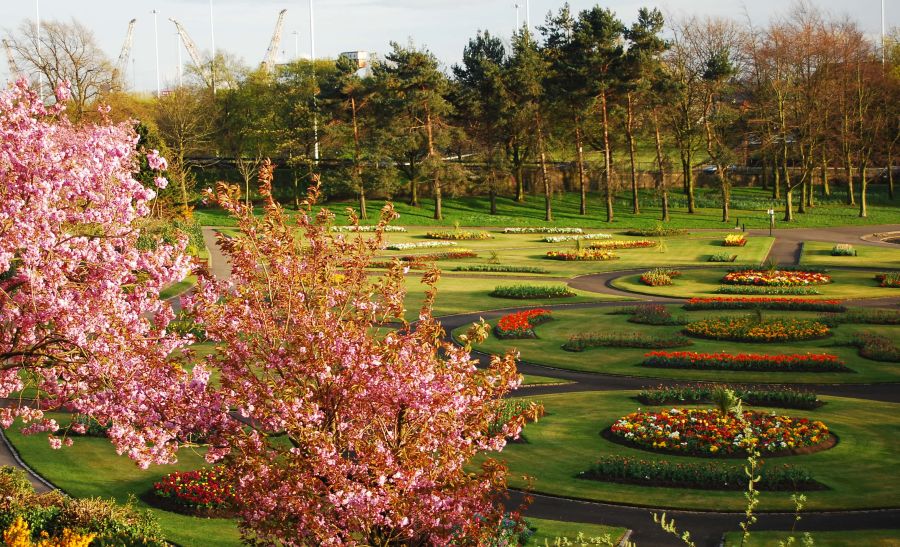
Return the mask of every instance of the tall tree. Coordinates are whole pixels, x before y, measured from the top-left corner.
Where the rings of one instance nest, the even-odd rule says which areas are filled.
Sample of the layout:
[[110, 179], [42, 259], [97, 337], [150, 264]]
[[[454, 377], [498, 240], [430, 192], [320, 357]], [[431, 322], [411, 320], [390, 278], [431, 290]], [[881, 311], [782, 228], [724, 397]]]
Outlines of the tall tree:
[[604, 167], [603, 175], [606, 203], [606, 220], [611, 223], [614, 219], [614, 187], [609, 115], [611, 94], [619, 79], [623, 53], [623, 34], [626, 28], [611, 10], [597, 6], [591, 9], [580, 12], [575, 27], [575, 38], [579, 65], [586, 81], [586, 87], [591, 96], [595, 98], [596, 105], [599, 110]]

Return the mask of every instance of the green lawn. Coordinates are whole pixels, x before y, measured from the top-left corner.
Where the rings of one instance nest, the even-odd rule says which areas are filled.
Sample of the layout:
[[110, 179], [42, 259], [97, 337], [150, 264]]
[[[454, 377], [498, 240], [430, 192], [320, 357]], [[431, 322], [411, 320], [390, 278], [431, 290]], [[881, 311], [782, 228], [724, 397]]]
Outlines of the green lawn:
[[[630, 191], [623, 190], [616, 197], [614, 223], [605, 222], [604, 196], [593, 191], [588, 198], [588, 216], [579, 215], [579, 197], [577, 193], [556, 194], [553, 201], [553, 223], [544, 222], [544, 203], [542, 195], [527, 195], [524, 204], [507, 197], [498, 197], [498, 215], [489, 215], [489, 200], [484, 196], [449, 198], [443, 201], [444, 220], [433, 220], [433, 201], [427, 198], [422, 199], [420, 207], [410, 207], [400, 200], [394, 203], [396, 211], [401, 214], [395, 224], [412, 226], [429, 225], [452, 226], [457, 222], [463, 226], [561, 226], [606, 229], [656, 226], [660, 215], [659, 202], [652, 191], [641, 191], [642, 215], [631, 214]], [[731, 210], [732, 220], [728, 223], [722, 223], [719, 194], [715, 189], [697, 188], [698, 209], [694, 215], [686, 213], [682, 194], [674, 187], [670, 195], [671, 209], [669, 226], [693, 228], [732, 228], [738, 219], [748, 228], [769, 228], [769, 219], [765, 211], [772, 206], [771, 193], [758, 188], [733, 188]], [[868, 218], [858, 218], [858, 207], [843, 204], [839, 195], [827, 202], [821, 201], [806, 214], [795, 214], [796, 220], [790, 224], [778, 222], [777, 228], [880, 224], [900, 224], [900, 208], [886, 197], [886, 191], [872, 186], [869, 197]], [[223, 211], [216, 209], [196, 209], [194, 215], [201, 224], [213, 226], [232, 226], [236, 223]], [[357, 207], [354, 200], [327, 203], [340, 221], [344, 221], [346, 207]], [[384, 200], [369, 200], [368, 205], [369, 223], [375, 223]], [[780, 219], [783, 200], [775, 205]]]
[[[16, 425], [6, 431], [9, 440], [16, 448], [25, 462], [34, 470], [70, 495], [77, 497], [92, 497], [111, 498], [124, 503], [131, 494], [139, 496], [150, 489], [153, 483], [166, 474], [178, 470], [190, 470], [206, 465], [201, 454], [189, 449], [181, 450], [178, 464], [167, 466], [155, 466], [143, 471], [126, 457], [117, 455], [108, 439], [85, 437], [76, 439], [72, 447], [55, 450], [50, 449], [45, 435], [23, 436], [18, 432], [20, 426]], [[240, 545], [236, 522], [231, 520], [195, 518], [153, 508], [138, 500], [135, 507], [150, 510], [159, 521], [164, 533], [169, 540], [185, 546], [209, 546]], [[61, 423], [66, 423], [68, 418], [62, 414], [48, 415]]]
[[832, 256], [831, 253], [834, 243], [807, 241], [803, 243], [801, 258], [801, 264], [810, 266], [827, 267], [841, 266], [867, 268], [900, 269], [900, 245], [892, 248], [869, 245], [862, 243], [852, 245], [858, 256]]
[[[675, 278], [672, 285], [652, 287], [640, 282], [640, 275], [625, 276], [614, 281], [612, 285], [621, 289], [649, 295], [680, 297], [742, 296], [716, 293], [716, 291], [721, 285], [721, 279], [727, 272], [726, 268], [709, 268], [711, 269], [684, 270], [681, 276]], [[798, 298], [837, 298], [841, 299], [876, 298], [899, 296], [896, 289], [880, 287], [874, 277], [874, 272], [834, 270], [829, 272], [833, 280], [830, 284], [814, 286], [822, 295], [802, 296]]]
[[[622, 416], [643, 406], [633, 399], [637, 392], [587, 392], [540, 396], [547, 413], [539, 422], [527, 426], [525, 432], [528, 442], [510, 444], [497, 456], [509, 464], [512, 487], [524, 487], [528, 484], [521, 476], [532, 476], [534, 492], [601, 501], [676, 508], [742, 510], [745, 502], [742, 492], [735, 492], [647, 487], [581, 479], [575, 477], [601, 455], [617, 454], [646, 459], [664, 459], [676, 462], [698, 461], [698, 458], [660, 454], [628, 447], [602, 439], [600, 432]], [[780, 413], [823, 420], [841, 441], [834, 447], [814, 454], [770, 459], [771, 462], [788, 463], [808, 469], [828, 490], [807, 492], [809, 510], [900, 507], [900, 493], [884, 483], [896, 474], [897, 452], [900, 448], [897, 433], [900, 422], [900, 404], [895, 404], [834, 397], [822, 397], [827, 404], [814, 411], [774, 409]], [[763, 492], [760, 510], [791, 510], [793, 506], [788, 492]]]
[[[778, 373], [743, 371], [717, 371], [639, 367], [644, 354], [651, 350], [627, 348], [594, 348], [579, 352], [564, 351], [560, 346], [574, 334], [584, 332], [639, 332], [652, 336], [667, 336], [677, 334], [682, 327], [642, 325], [628, 322], [628, 316], [610, 313], [612, 308], [554, 311], [554, 320], [537, 326], [537, 339], [503, 340], [492, 336], [476, 348], [497, 355], [514, 348], [521, 352], [521, 359], [527, 362], [580, 371], [645, 377], [724, 382], [843, 383], [900, 382], [900, 369], [894, 364], [869, 360], [858, 356], [856, 348], [842, 345], [858, 331], [874, 331], [900, 339], [900, 326], [870, 325], [841, 325], [832, 329], [833, 336], [827, 339], [781, 344], [757, 344], [693, 339], [693, 345], [675, 349], [681, 351], [781, 354], [814, 352], [821, 353], [832, 353], [842, 358], [855, 373], [808, 372], [792, 372]], [[692, 319], [726, 315], [742, 315], [749, 312], [722, 312], [700, 311], [685, 312], [678, 306], [669, 306], [673, 315], [683, 314]], [[764, 312], [765, 317], [798, 317], [813, 318], [817, 314], [809, 312]]]
[[549, 385], [569, 383], [571, 382], [562, 381], [557, 378], [548, 377], [536, 375], [523, 375], [523, 381], [522, 386], [530, 386]]
[[[900, 547], [900, 529], [897, 530], [869, 530], [847, 531], [814, 532], [810, 534], [816, 547]], [[751, 531], [751, 536], [749, 542], [745, 543], [744, 547], [764, 547], [778, 545], [780, 541], [785, 541], [791, 534], [786, 531]], [[726, 534], [725, 547], [737, 547], [741, 545], [741, 534], [736, 532]], [[803, 520], [798, 525], [798, 531], [793, 534], [796, 539], [795, 545], [799, 547], [802, 543], [803, 531]]]
[[525, 545], [544, 546], [545, 542], [550, 545], [556, 545], [556, 540], [568, 540], [569, 543], [560, 542], [564, 545], [575, 545], [574, 541], [582, 534], [584, 538], [593, 538], [609, 536], [615, 544], [625, 534], [625, 529], [608, 526], [582, 523], [557, 521], [526, 517], [526, 521], [535, 534], [530, 537]]
[[196, 284], [197, 280], [195, 275], [191, 275], [181, 281], [173, 284], [160, 291], [160, 299], [166, 300], [180, 295], [192, 288]]

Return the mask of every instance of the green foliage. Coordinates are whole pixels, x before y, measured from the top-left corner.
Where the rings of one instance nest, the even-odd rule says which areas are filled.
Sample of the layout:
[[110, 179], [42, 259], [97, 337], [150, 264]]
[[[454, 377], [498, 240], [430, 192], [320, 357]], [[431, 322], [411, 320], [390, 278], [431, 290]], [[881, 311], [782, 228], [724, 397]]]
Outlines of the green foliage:
[[[763, 389], [747, 388], [739, 386], [730, 386], [735, 396], [747, 404], [759, 406], [812, 410], [822, 405], [815, 392], [795, 388], [785, 387], [773, 389]], [[713, 394], [720, 386], [708, 384], [691, 385], [661, 386], [655, 388], [642, 390], [637, 397], [641, 403], [649, 405], [694, 404], [713, 403]]]
[[823, 315], [820, 320], [831, 326], [835, 326], [841, 324], [869, 324], [892, 325], [900, 325], [900, 311], [887, 309], [875, 308], [854, 308], [848, 310], [844, 313], [837, 314], [837, 313]]
[[860, 355], [865, 358], [877, 361], [900, 363], [900, 348], [890, 338], [871, 332], [863, 332], [856, 335], [851, 339], [850, 344], [857, 347]]
[[733, 285], [722, 285], [714, 292], [722, 294], [753, 295], [818, 295], [822, 293], [814, 287], [800, 286], [767, 286]]
[[737, 255], [727, 252], [719, 252], [711, 255], [708, 260], [710, 262], [735, 262]]
[[567, 351], [580, 352], [590, 348], [603, 347], [613, 347], [659, 349], [681, 347], [692, 345], [692, 340], [680, 335], [670, 336], [651, 336], [638, 332], [610, 333], [596, 332], [573, 335], [561, 348]]
[[195, 221], [187, 221], [175, 218], [168, 219], [147, 219], [142, 225], [137, 244], [138, 248], [144, 250], [153, 250], [159, 242], [170, 245], [178, 242], [181, 237], [186, 237], [188, 241], [187, 252], [195, 257], [205, 253], [205, 245], [200, 224]]
[[490, 294], [490, 296], [499, 298], [520, 299], [562, 298], [575, 296], [576, 294], [564, 285], [557, 286], [547, 285], [538, 285], [518, 284], [514, 285], [497, 286]]
[[540, 274], [547, 273], [546, 269], [538, 267], [506, 265], [500, 264], [474, 264], [470, 265], [461, 265], [454, 268], [453, 271], [468, 272], [493, 272], [497, 273], [501, 272], [516, 273], [535, 273]]
[[835, 244], [831, 251], [831, 256], [856, 256], [857, 252], [855, 251], [853, 246], [849, 244]]
[[626, 231], [626, 235], [646, 237], [661, 237], [687, 235], [689, 233], [687, 229], [666, 227], [658, 223], [655, 227], [651, 228], [634, 229]]
[[682, 317], [674, 317], [665, 306], [656, 304], [646, 304], [633, 307], [630, 314], [628, 321], [634, 323], [652, 325], [682, 325], [686, 323], [686, 319]]

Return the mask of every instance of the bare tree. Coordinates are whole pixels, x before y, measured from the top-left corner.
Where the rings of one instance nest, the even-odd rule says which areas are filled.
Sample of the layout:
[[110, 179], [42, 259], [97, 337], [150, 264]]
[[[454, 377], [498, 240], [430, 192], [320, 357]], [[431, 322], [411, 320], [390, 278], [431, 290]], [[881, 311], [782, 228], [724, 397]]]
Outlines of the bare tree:
[[51, 89], [66, 81], [71, 84], [72, 104], [68, 111], [79, 119], [88, 105], [111, 87], [113, 82], [113, 65], [96, 43], [93, 32], [74, 19], [70, 23], [55, 21], [42, 21], [39, 36], [36, 27], [32, 22], [24, 21], [16, 34], [8, 34], [7, 39], [12, 50], [22, 63], [20, 67], [33, 78], [48, 82]]

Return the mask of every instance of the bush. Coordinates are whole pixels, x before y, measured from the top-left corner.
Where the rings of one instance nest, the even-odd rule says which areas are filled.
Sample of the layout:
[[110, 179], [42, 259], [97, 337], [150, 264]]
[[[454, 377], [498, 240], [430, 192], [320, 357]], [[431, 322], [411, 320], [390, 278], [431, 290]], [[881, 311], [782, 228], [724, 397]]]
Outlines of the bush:
[[716, 291], [717, 293], [747, 295], [820, 295], [821, 293], [817, 288], [806, 286], [754, 286], [732, 285], [722, 285]]
[[698, 321], [687, 324], [684, 330], [685, 334], [701, 338], [746, 342], [769, 343], [818, 339], [829, 335], [829, 328], [824, 324], [816, 321], [792, 319], [776, 319], [760, 320], [756, 318], [740, 317], [736, 318], [712, 318]]
[[536, 285], [518, 284], [516, 285], [497, 286], [489, 295], [493, 297], [515, 299], [565, 298], [577, 295], [565, 285]]
[[106, 438], [110, 427], [109, 423], [105, 425], [92, 418], [82, 415], [76, 415], [71, 422], [72, 427], [68, 434], [82, 435], [85, 436]]
[[494, 238], [491, 234], [485, 231], [463, 231], [457, 230], [450, 232], [430, 232], [426, 233], [426, 237], [431, 239], [450, 240], [485, 240]]
[[732, 310], [755, 309], [793, 311], [843, 312], [847, 309], [837, 300], [811, 300], [795, 298], [749, 298], [715, 297], [713, 298], [692, 298], [682, 307], [686, 310]]
[[[662, 460], [645, 460], [623, 456], [604, 456], [579, 476], [580, 478], [641, 485], [713, 490], [746, 490], [748, 478], [743, 466], [738, 466], [715, 462], [681, 463]], [[823, 486], [812, 478], [808, 471], [788, 465], [768, 465], [763, 467], [759, 475], [760, 479], [754, 486], [760, 490], [777, 491], [821, 490]]]
[[875, 280], [878, 281], [881, 287], [900, 288], [900, 272], [892, 272], [888, 273], [884, 273], [875, 275]]
[[666, 228], [661, 225], [657, 225], [655, 228], [633, 229], [625, 232], [627, 235], [643, 237], [662, 237], [671, 236], [686, 235], [689, 233], [687, 229], [673, 228]]
[[641, 366], [659, 368], [711, 370], [760, 371], [771, 372], [852, 372], [837, 356], [826, 354], [800, 354], [778, 355], [682, 352], [652, 352], [645, 355]]
[[681, 325], [685, 323], [684, 319], [680, 317], [674, 317], [665, 306], [656, 304], [646, 304], [630, 308], [631, 312], [628, 321], [634, 323], [662, 326], [663, 325]]
[[177, 244], [181, 237], [187, 236], [188, 240], [187, 252], [193, 256], [197, 256], [206, 249], [201, 226], [197, 221], [188, 221], [172, 218], [174, 219], [147, 219], [141, 222], [140, 227], [141, 231], [136, 245], [139, 250], [155, 250], [159, 242], [169, 245]]
[[555, 251], [547, 251], [546, 257], [554, 260], [573, 261], [605, 261], [618, 259], [618, 255], [602, 250], [591, 249], [587, 250]]
[[597, 332], [573, 335], [561, 348], [567, 351], [578, 352], [597, 347], [614, 347], [656, 349], [682, 347], [692, 345], [692, 341], [686, 337], [677, 335], [668, 337], [650, 336], [637, 332], [615, 333], [603, 333]]
[[655, 268], [642, 274], [639, 280], [644, 284], [650, 286], [663, 286], [672, 285], [673, 281], [673, 278], [680, 276], [681, 272], [677, 270], [668, 268]]
[[721, 252], [710, 255], [708, 262], [734, 262], [738, 256], [736, 254], [732, 254], [728, 252]]
[[493, 264], [474, 264], [472, 265], [461, 265], [454, 268], [453, 271], [470, 272], [497, 272], [520, 273], [539, 273], [537, 274], [547, 273], [546, 269], [538, 267], [526, 266], [520, 266]]
[[856, 256], [857, 252], [855, 251], [853, 246], [849, 244], [835, 244], [831, 251], [831, 256]]
[[35, 492], [23, 471], [9, 467], [0, 467], [0, 529], [7, 530], [17, 517], [21, 517], [29, 526], [35, 535], [45, 532], [52, 536], [60, 536], [65, 529], [82, 534], [98, 534], [91, 545], [104, 546], [132, 545], [163, 546], [168, 545], [157, 522], [149, 511], [136, 510], [131, 502], [121, 505], [109, 500], [70, 498], [58, 491], [41, 494]]
[[747, 242], [746, 236], [742, 234], [730, 234], [725, 237], [723, 241], [723, 246], [731, 247], [738, 246], [745, 246]]
[[751, 405], [808, 410], [816, 409], [823, 404], [814, 392], [787, 387], [775, 389], [758, 389], [706, 384], [662, 386], [655, 388], [642, 390], [636, 398], [642, 403], [649, 405], [692, 404], [711, 403], [714, 392], [726, 387], [733, 389], [734, 394], [744, 403]]
[[857, 347], [859, 355], [868, 359], [885, 362], [900, 362], [900, 347], [896, 346], [890, 338], [869, 332], [856, 334], [851, 340], [850, 344]]

